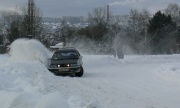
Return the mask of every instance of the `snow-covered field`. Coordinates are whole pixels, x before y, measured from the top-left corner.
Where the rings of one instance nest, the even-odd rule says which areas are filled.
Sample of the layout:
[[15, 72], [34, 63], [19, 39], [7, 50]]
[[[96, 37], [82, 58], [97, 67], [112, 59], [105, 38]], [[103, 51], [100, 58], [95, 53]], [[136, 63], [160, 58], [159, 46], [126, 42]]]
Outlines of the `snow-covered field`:
[[47, 63], [47, 59], [51, 54], [38, 42], [34, 40], [29, 41], [25, 40], [18, 40], [13, 43], [11, 48], [10, 57], [8, 54], [0, 55], [0, 108], [180, 108], [180, 55], [125, 55], [125, 59], [119, 60], [109, 55], [83, 55], [84, 67], [85, 73], [83, 77], [79, 78], [66, 76], [67, 77], [56, 76], [49, 72], [46, 67]]

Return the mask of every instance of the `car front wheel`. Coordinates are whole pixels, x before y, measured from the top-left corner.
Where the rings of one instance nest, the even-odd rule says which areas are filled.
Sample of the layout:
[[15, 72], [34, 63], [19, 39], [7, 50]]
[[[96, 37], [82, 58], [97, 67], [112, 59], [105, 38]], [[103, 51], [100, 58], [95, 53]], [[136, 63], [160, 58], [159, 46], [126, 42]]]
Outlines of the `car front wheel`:
[[74, 74], [78, 77], [82, 77], [84, 73], [84, 71], [83, 67], [81, 67], [81, 71], [77, 73]]

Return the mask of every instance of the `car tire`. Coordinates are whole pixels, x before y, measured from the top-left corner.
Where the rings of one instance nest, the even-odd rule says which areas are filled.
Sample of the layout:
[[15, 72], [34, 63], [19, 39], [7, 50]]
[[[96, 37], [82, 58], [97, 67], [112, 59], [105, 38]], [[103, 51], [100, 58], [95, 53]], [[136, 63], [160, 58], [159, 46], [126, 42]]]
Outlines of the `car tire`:
[[82, 77], [84, 73], [84, 71], [83, 67], [81, 67], [81, 71], [77, 73], [74, 74], [78, 77]]

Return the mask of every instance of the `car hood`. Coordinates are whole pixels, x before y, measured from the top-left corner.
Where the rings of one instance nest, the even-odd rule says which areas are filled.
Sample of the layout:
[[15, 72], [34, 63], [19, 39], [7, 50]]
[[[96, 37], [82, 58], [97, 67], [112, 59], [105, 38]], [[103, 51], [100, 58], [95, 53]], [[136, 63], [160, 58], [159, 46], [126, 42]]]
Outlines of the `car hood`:
[[51, 64], [76, 64], [78, 61], [78, 59], [70, 59], [66, 60], [51, 60]]

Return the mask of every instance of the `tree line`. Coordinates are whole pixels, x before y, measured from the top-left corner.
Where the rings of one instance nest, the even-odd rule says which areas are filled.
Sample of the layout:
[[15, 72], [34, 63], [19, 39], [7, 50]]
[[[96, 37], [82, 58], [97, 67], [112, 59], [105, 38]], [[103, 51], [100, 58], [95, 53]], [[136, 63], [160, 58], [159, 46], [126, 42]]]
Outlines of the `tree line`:
[[[125, 53], [146, 54], [169, 54], [178, 53], [179, 46], [180, 42], [180, 8], [177, 4], [169, 4], [166, 9], [157, 11], [153, 16], [148, 10], [144, 9], [140, 11], [136, 9], [131, 9], [131, 10], [128, 16], [128, 20], [127, 24], [123, 24], [120, 18], [110, 14], [109, 19], [107, 17], [107, 12], [105, 8], [101, 7], [95, 8], [88, 13], [88, 26], [82, 28], [69, 26], [65, 19], [61, 21], [61, 25], [57, 27], [54, 32], [48, 32], [52, 30], [47, 26], [43, 25], [41, 11], [36, 7], [35, 14], [35, 31], [36, 39], [40, 40], [44, 45], [48, 46], [56, 44], [60, 42], [65, 42], [67, 46], [73, 46], [77, 47], [83, 51], [90, 53], [105, 54], [112, 54], [119, 46], [123, 49]], [[6, 25], [0, 27], [4, 27], [6, 31], [7, 38], [5, 43], [8, 44], [19, 38], [23, 38], [27, 36], [27, 8], [25, 7], [21, 9], [22, 13], [15, 12], [9, 11], [11, 12], [5, 11], [1, 12], [2, 17], [6, 23]], [[1, 35], [0, 43], [3, 43]]]

